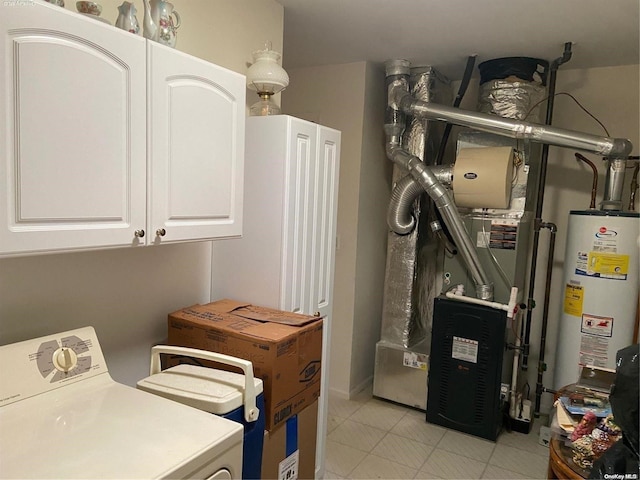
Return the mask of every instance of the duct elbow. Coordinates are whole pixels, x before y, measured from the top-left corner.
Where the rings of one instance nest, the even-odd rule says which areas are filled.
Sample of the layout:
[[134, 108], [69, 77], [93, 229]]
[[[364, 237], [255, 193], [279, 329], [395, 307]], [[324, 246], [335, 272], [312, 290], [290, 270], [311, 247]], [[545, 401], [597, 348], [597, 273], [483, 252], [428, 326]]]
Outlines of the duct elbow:
[[413, 214], [413, 206], [414, 202], [423, 192], [422, 188], [409, 174], [398, 182], [394, 188], [392, 193], [387, 216], [387, 222], [390, 229], [397, 234], [404, 235], [411, 233], [414, 229], [416, 224], [416, 220]]
[[629, 156], [633, 149], [633, 145], [628, 139], [618, 138], [613, 138], [611, 144], [610, 151], [604, 155], [612, 159], [625, 159]]

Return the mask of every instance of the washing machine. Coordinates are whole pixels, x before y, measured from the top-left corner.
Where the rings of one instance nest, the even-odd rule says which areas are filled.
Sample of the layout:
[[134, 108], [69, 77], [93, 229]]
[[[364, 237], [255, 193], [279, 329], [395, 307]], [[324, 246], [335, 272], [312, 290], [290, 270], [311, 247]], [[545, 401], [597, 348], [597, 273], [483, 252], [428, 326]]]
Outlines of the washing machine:
[[0, 347], [0, 478], [111, 479], [224, 479], [241, 478], [243, 430], [240, 424], [116, 382], [110, 377], [95, 331], [91, 326]]

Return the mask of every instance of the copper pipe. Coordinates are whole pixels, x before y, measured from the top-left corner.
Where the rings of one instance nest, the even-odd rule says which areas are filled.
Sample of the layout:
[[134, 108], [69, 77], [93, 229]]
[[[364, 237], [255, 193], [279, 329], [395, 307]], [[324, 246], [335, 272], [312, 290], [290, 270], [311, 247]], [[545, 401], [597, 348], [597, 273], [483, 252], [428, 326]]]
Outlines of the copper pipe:
[[588, 159], [581, 154], [576, 152], [575, 154], [576, 160], [584, 162], [590, 166], [593, 171], [593, 178], [592, 189], [591, 194], [590, 209], [596, 209], [596, 201], [598, 178], [598, 174], [596, 166], [593, 162]]

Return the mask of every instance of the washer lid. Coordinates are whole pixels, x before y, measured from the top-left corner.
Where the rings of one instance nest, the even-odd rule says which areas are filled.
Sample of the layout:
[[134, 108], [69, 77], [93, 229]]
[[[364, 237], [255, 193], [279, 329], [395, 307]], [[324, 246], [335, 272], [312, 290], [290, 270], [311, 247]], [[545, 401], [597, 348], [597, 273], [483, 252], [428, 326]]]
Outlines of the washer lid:
[[[245, 380], [243, 375], [227, 371], [186, 364], [180, 364], [139, 381], [137, 385], [139, 389], [185, 404], [198, 409], [218, 415], [223, 415], [243, 406], [243, 400]], [[263, 383], [261, 379], [254, 378], [255, 392], [256, 396], [263, 392]]]
[[241, 452], [243, 429], [241, 424], [213, 415], [113, 382], [106, 373], [69, 386], [23, 400], [0, 408], [0, 478], [109, 479], [186, 478], [235, 447]]

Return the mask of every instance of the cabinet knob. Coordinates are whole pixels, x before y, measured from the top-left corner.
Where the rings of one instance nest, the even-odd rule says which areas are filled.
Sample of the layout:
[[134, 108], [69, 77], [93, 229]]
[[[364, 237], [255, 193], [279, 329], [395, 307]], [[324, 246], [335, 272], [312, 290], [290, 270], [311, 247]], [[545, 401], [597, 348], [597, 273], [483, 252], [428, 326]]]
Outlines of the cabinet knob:
[[135, 231], [134, 234], [136, 237], [141, 238], [145, 236], [145, 231], [141, 229]]
[[320, 311], [316, 311], [314, 314], [314, 316], [318, 317], [322, 316], [321, 315]]
[[156, 236], [164, 237], [166, 234], [166, 230], [163, 228], [161, 228], [156, 230]]

